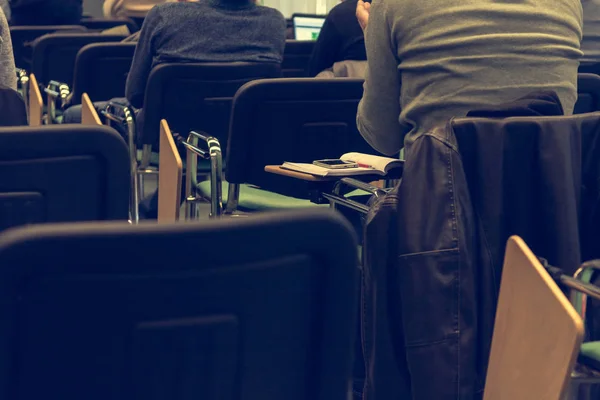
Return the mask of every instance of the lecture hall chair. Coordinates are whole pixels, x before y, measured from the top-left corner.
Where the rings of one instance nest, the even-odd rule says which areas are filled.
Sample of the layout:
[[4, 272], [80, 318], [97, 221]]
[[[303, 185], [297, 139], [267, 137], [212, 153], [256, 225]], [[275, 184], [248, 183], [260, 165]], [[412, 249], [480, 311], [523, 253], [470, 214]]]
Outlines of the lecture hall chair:
[[483, 400], [527, 400], [531, 399], [548, 400], [563, 400], [568, 392], [571, 375], [584, 334], [583, 321], [561, 290], [521, 238], [514, 236], [508, 241], [503, 269], [491, 351]]
[[129, 29], [130, 33], [135, 33], [140, 29], [137, 24], [132, 20], [128, 18], [96, 18], [89, 17], [81, 19], [80, 24], [86, 28], [91, 31], [100, 31], [110, 29], [116, 27], [125, 25]]
[[113, 129], [103, 126], [64, 125], [0, 128], [0, 213], [0, 230], [19, 225], [37, 223], [110, 220], [128, 220], [129, 180], [128, 154], [125, 142]]
[[108, 42], [118, 42], [126, 37], [122, 35], [108, 35], [97, 33], [53, 33], [41, 36], [34, 41], [33, 46], [33, 57], [31, 70], [36, 76], [41, 84], [47, 85], [52, 81], [57, 81], [71, 86], [73, 82], [74, 68], [76, 57], [80, 49], [86, 45], [91, 43]]
[[78, 104], [82, 94], [86, 93], [95, 101], [105, 101], [115, 98], [125, 97], [125, 87], [127, 76], [131, 66], [136, 45], [135, 43], [126, 43], [111, 42], [107, 43], [92, 43], [81, 48], [77, 54], [75, 61], [73, 84], [71, 88], [72, 100], [68, 106]]
[[[244, 84], [254, 79], [279, 77], [281, 73], [280, 64], [262, 63], [241, 63], [212, 63], [162, 64], [154, 68], [150, 74], [146, 89], [143, 109], [137, 117], [137, 127], [134, 118], [129, 118], [128, 132], [132, 169], [131, 173], [135, 182], [132, 186], [132, 210], [133, 220], [137, 222], [139, 213], [137, 206], [143, 192], [143, 178], [145, 174], [157, 174], [156, 155], [153, 150], [158, 150], [160, 125], [162, 119], [167, 120], [173, 132], [186, 134], [193, 129], [200, 130], [221, 139], [227, 137], [232, 100], [237, 90]], [[123, 117], [117, 117], [116, 108], [124, 108], [112, 103], [104, 114], [106, 118], [119, 123], [125, 122]]]
[[282, 65], [282, 76], [285, 78], [290, 78], [307, 77], [308, 71], [308, 65], [315, 45], [315, 41], [286, 40]]
[[574, 114], [592, 113], [593, 112], [600, 111], [600, 75], [585, 73], [578, 73], [578, 98], [574, 110]]
[[274, 399], [297, 400], [347, 400], [350, 384], [358, 283], [356, 240], [347, 222], [327, 209], [322, 212], [280, 213], [249, 219], [208, 221], [204, 223], [130, 225], [122, 223], [52, 225], [22, 228], [0, 235], [0, 319], [4, 322], [0, 334], [0, 397], [6, 399], [35, 400], [46, 398], [66, 400], [147, 399], [259, 400]]
[[[258, 80], [244, 85], [235, 95], [228, 141], [218, 147], [227, 149], [226, 158], [227, 182], [222, 182], [222, 190], [217, 182], [223, 173], [214, 169], [210, 180], [198, 182], [195, 174], [186, 174], [186, 199], [209, 199], [213, 207], [211, 214], [215, 216], [222, 215], [221, 205], [226, 204], [224, 214], [232, 214], [238, 211], [259, 211], [313, 206], [307, 198], [308, 188], [296, 180], [271, 174], [264, 171], [266, 165], [281, 165], [284, 161], [309, 162], [320, 159], [335, 158], [351, 151], [380, 155], [366, 143], [356, 128], [356, 111], [363, 92], [363, 81], [359, 79], [332, 79], [282, 78], [284, 79]], [[186, 218], [191, 219], [198, 217], [194, 201], [186, 203]], [[200, 137], [191, 135], [187, 144], [197, 148], [206, 148]], [[187, 158], [189, 171], [198, 155], [190, 149]], [[212, 139], [208, 143], [214, 154], [221, 153], [215, 149], [219, 143]]]
[[26, 71], [31, 72], [32, 54], [32, 43], [41, 36], [56, 32], [85, 32], [88, 30], [84, 27], [79, 25], [50, 25], [48, 26], [11, 26], [10, 31], [13, 48], [13, 52], [15, 60], [15, 65], [19, 68], [25, 69]]

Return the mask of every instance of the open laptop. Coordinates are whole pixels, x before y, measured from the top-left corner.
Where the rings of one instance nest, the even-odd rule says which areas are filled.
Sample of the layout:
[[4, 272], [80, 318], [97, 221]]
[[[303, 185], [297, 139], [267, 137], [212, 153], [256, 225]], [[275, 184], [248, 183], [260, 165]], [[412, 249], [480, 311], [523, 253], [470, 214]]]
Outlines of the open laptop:
[[306, 41], [317, 40], [322, 27], [325, 21], [325, 16], [314, 15], [306, 14], [294, 14], [292, 18], [294, 33], [294, 38], [297, 40]]

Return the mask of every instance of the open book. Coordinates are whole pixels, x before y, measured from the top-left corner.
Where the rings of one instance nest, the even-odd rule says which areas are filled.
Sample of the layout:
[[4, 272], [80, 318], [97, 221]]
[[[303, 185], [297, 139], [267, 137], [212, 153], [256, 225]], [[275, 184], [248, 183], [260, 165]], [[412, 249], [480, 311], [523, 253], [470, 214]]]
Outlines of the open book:
[[397, 159], [377, 156], [360, 153], [346, 153], [339, 158], [342, 160], [356, 162], [361, 166], [354, 168], [332, 169], [306, 163], [301, 163], [285, 162], [281, 168], [322, 177], [335, 176], [346, 176], [365, 175], [372, 174], [385, 176], [392, 169], [402, 167], [403, 161]]

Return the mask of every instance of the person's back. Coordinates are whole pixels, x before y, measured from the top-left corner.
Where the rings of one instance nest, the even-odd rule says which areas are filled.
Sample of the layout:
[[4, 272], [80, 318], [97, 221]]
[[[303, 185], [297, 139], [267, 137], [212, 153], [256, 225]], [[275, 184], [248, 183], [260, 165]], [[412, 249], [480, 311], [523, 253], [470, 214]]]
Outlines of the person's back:
[[251, 0], [201, 0], [193, 3], [170, 3], [157, 6], [150, 11], [142, 27], [131, 70], [127, 79], [126, 96], [133, 106], [141, 108], [145, 88], [151, 69], [158, 64], [170, 62], [265, 62], [278, 63], [282, 61], [285, 39], [286, 22], [282, 14], [276, 10], [255, 5]]
[[582, 12], [580, 0], [375, 0], [371, 6], [366, 38], [368, 67], [364, 96], [359, 108], [358, 122], [360, 131], [373, 147], [387, 154], [395, 154], [404, 144], [407, 148], [420, 135], [456, 116], [463, 116], [472, 109], [511, 101], [529, 93], [540, 90], [554, 90], [558, 95], [566, 114], [571, 114], [577, 97], [577, 70], [581, 53], [579, 49], [582, 32]]
[[355, 16], [355, 12], [358, 0], [345, 0], [333, 8], [328, 15], [317, 40], [309, 63], [308, 72], [309, 76], [315, 76], [327, 69], [332, 68], [335, 63], [346, 61], [366, 61], [366, 52], [363, 32]]

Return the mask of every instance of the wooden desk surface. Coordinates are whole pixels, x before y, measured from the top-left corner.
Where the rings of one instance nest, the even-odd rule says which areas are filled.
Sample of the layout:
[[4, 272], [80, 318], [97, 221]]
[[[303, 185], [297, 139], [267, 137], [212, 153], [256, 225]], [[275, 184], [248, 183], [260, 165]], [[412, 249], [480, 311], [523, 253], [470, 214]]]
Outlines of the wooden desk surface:
[[346, 177], [352, 178], [366, 182], [373, 182], [382, 181], [386, 179], [397, 179], [401, 177], [401, 173], [397, 176], [391, 172], [386, 176], [382, 176], [377, 174], [352, 175], [344, 176], [336, 176], [320, 177], [305, 173], [285, 169], [278, 165], [269, 165], [264, 168], [265, 172], [279, 175], [310, 182], [324, 183], [325, 182], [334, 182]]
[[306, 181], [313, 182], [325, 182], [339, 180], [340, 178], [339, 176], [333, 177], [320, 177], [305, 173], [285, 169], [280, 166], [276, 165], [270, 165], [265, 167], [265, 172], [276, 174]]

